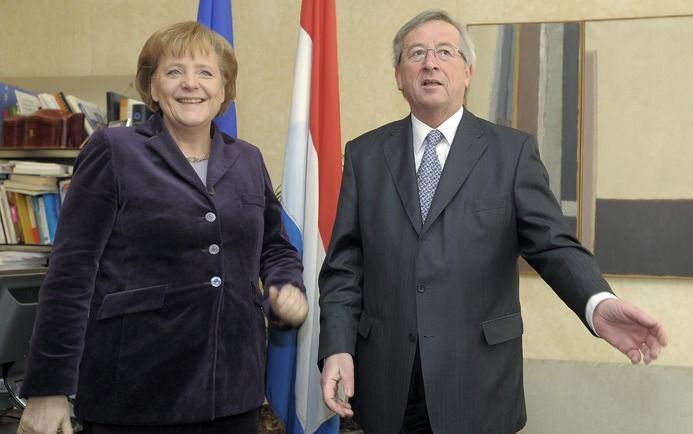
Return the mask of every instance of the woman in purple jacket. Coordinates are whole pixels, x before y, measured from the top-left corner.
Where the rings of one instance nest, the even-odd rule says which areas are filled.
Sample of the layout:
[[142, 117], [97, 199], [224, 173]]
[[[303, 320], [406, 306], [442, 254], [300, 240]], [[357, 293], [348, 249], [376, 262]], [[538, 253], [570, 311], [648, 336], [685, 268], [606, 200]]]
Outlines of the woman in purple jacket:
[[22, 395], [29, 398], [18, 433], [71, 433], [67, 396], [76, 395], [75, 412], [88, 433], [216, 432], [257, 432], [259, 409], [263, 402], [267, 322], [287, 326], [300, 326], [307, 314], [300, 259], [284, 232], [278, 203], [259, 150], [247, 142], [227, 136], [214, 125], [213, 119], [225, 111], [235, 96], [237, 65], [231, 46], [220, 35], [194, 22], [183, 22], [155, 32], [145, 44], [139, 57], [136, 82], [141, 97], [156, 114], [140, 126], [97, 130], [76, 161], [74, 175], [62, 210], [50, 264], [42, 288]]

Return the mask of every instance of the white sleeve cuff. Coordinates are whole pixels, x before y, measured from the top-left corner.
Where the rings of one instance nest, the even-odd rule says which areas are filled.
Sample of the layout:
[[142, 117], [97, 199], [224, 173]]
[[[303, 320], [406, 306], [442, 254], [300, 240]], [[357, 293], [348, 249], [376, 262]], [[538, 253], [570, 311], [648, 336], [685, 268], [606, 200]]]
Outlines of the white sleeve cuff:
[[591, 296], [587, 303], [585, 313], [586, 320], [591, 330], [598, 336], [599, 336], [594, 328], [593, 319], [593, 315], [596, 308], [602, 301], [613, 298], [617, 298], [614, 294], [604, 291]]

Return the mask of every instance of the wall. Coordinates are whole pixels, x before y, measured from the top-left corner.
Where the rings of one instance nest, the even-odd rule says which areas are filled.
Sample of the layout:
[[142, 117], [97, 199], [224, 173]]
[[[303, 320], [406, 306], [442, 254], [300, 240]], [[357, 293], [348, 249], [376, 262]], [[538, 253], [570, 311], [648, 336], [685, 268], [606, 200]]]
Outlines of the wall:
[[[154, 30], [176, 21], [195, 19], [197, 2], [192, 0], [117, 1], [54, 0], [0, 0], [0, 27], [4, 35], [0, 42], [0, 81], [26, 80], [31, 83], [41, 82], [40, 77], [53, 77], [56, 86], [67, 77], [95, 77], [119, 91], [126, 89], [134, 72], [136, 59], [142, 44]], [[235, 39], [240, 66], [238, 99], [239, 135], [261, 147], [275, 183], [280, 182], [297, 35], [300, 1], [234, 0]], [[391, 38], [402, 23], [421, 10], [431, 7], [431, 1], [367, 0], [342, 0], [337, 2], [343, 142], [383, 123], [407, 115], [407, 106], [395, 88], [390, 50]], [[610, 2], [591, 0], [576, 2], [525, 0], [490, 0], [484, 1], [457, 0], [434, 3], [469, 23], [534, 22], [693, 14], [693, 3], [685, 0]], [[525, 344], [527, 358], [613, 362], [625, 363], [625, 359], [605, 344], [592, 338], [538, 277], [527, 276], [522, 278], [522, 295], [526, 325]], [[658, 363], [693, 367], [693, 348], [689, 344], [693, 335], [693, 283], [689, 280], [609, 277], [619, 295], [640, 305], [664, 321], [670, 332], [671, 344]]]

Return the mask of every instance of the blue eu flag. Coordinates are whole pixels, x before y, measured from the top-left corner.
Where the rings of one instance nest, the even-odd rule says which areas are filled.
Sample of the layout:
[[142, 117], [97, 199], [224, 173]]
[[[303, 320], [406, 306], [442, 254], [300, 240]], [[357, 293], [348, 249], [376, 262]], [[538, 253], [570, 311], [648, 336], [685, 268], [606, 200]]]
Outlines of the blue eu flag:
[[[203, 24], [215, 31], [227, 39], [232, 46], [234, 45], [233, 38], [232, 13], [231, 0], [200, 0], [198, 10], [197, 22]], [[226, 112], [215, 119], [216, 124], [224, 133], [237, 138], [237, 127], [235, 103], [233, 101]]]

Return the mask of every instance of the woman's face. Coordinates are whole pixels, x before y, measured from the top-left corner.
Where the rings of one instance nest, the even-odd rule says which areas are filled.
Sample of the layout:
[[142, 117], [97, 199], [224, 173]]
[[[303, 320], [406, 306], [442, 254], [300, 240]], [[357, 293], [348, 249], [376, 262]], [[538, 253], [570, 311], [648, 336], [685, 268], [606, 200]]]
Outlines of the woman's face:
[[200, 127], [209, 127], [212, 121], [217, 115], [225, 95], [224, 86], [216, 55], [211, 51], [207, 54], [203, 54], [198, 51], [193, 55], [186, 55], [182, 57], [162, 56], [155, 72], [152, 77], [151, 90], [152, 99], [158, 103], [167, 126], [177, 129], [182, 129]]

